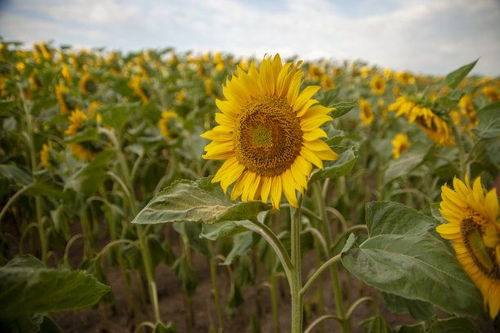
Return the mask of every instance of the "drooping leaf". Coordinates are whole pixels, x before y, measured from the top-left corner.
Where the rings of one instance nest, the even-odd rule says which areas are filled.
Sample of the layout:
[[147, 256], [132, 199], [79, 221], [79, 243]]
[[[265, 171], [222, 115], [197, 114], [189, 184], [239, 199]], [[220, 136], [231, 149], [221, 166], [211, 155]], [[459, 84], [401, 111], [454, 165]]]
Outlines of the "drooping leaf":
[[0, 268], [0, 318], [16, 318], [38, 313], [79, 309], [89, 307], [97, 303], [103, 295], [109, 292], [110, 288], [96, 280], [92, 275], [82, 271], [73, 271], [65, 269], [54, 269], [44, 268], [40, 261], [30, 255], [16, 257], [6, 265]]
[[235, 258], [242, 256], [249, 252], [252, 246], [253, 242], [253, 232], [247, 231], [248, 232], [241, 233], [237, 235], [233, 238], [233, 246], [231, 250], [226, 257], [226, 259], [223, 264], [226, 265], [231, 265]]
[[246, 231], [245, 225], [252, 224], [248, 221], [226, 221], [213, 224], [203, 224], [202, 229], [200, 236], [209, 240], [214, 240], [227, 238], [233, 236], [242, 232]]
[[230, 221], [238, 221], [251, 219], [255, 219], [258, 213], [269, 208], [269, 206], [259, 201], [244, 202], [236, 203], [229, 201], [220, 189], [218, 185], [210, 184], [210, 178], [203, 178], [197, 181], [181, 180], [170, 186], [155, 196], [141, 211], [132, 222], [142, 224], [149, 224], [173, 222], [201, 222], [211, 224], [217, 222]]
[[478, 110], [477, 115], [479, 122], [478, 126], [473, 131], [480, 137], [486, 139], [495, 138], [499, 139], [500, 135], [500, 101], [498, 102], [492, 103]]
[[369, 237], [359, 245], [352, 241], [348, 240], [349, 247], [345, 247], [342, 254], [342, 262], [348, 271], [366, 283], [382, 291], [408, 299], [431, 303], [448, 312], [459, 315], [471, 315], [480, 316], [484, 314], [481, 294], [462, 269], [449, 246], [440, 238], [434, 230], [438, 222], [432, 218], [420, 213], [415, 210], [393, 202], [374, 202], [367, 204], [365, 217], [369, 232]]
[[479, 59], [476, 60], [457, 69], [451, 72], [445, 77], [445, 81], [448, 86], [453, 89], [457, 87], [460, 83], [469, 73], [474, 67]]

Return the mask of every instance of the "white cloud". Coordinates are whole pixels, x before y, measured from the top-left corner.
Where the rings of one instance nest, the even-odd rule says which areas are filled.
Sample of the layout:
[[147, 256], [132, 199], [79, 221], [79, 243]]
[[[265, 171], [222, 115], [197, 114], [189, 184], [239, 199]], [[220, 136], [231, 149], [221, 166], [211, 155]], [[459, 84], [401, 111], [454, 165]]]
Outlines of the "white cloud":
[[[500, 30], [500, 4], [494, 0], [477, 0], [473, 2], [465, 0], [420, 1], [414, 0], [382, 3], [371, 0], [362, 1], [363, 6], [355, 14], [345, 10], [345, 3], [317, 0], [306, 1], [294, 0], [282, 0], [283, 5], [263, 6], [250, 1], [151, 0], [142, 2], [110, 0], [76, 0], [63, 2], [59, 0], [42, 4], [37, 1], [27, 1], [4, 13], [5, 17], [0, 20], [0, 28], [8, 38], [19, 38], [26, 41], [53, 38], [59, 42], [116, 48], [135, 49], [147, 47], [173, 46], [181, 50], [192, 49], [196, 51], [220, 50], [243, 55], [271, 53], [279, 52], [289, 56], [295, 54], [307, 59], [322, 57], [338, 59], [363, 59], [379, 65], [430, 73], [443, 73], [481, 56], [477, 71], [491, 75], [500, 74], [500, 63], [496, 60], [500, 50], [498, 37]], [[16, 20], [5, 20], [17, 14]], [[44, 28], [35, 31], [35, 24]], [[92, 31], [87, 36], [84, 31]]]

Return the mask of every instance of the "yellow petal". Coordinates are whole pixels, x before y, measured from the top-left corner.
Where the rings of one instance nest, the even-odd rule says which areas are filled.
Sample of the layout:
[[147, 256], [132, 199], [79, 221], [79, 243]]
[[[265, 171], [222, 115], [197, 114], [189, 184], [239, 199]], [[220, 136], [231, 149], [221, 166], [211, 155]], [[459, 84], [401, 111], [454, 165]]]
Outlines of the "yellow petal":
[[271, 195], [271, 200], [272, 204], [275, 209], [279, 210], [282, 193], [282, 185], [281, 176], [274, 176], [272, 180]]

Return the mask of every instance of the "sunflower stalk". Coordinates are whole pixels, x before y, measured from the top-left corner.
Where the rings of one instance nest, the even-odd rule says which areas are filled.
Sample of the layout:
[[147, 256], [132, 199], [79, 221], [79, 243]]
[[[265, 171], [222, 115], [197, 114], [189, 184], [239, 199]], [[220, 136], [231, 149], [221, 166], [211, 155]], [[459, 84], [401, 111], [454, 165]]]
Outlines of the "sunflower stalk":
[[303, 324], [303, 297], [301, 292], [302, 286], [301, 253], [301, 235], [300, 231], [301, 227], [301, 219], [300, 202], [299, 207], [291, 209], [291, 260], [292, 264], [290, 289], [291, 293], [291, 316], [292, 324], [291, 333], [301, 333]]

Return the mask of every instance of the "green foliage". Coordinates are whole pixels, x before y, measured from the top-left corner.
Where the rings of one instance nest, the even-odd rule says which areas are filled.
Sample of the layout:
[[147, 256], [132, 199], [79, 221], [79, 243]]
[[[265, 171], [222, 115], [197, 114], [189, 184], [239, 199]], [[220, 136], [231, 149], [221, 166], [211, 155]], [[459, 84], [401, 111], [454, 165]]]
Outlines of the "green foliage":
[[474, 67], [478, 61], [480, 59], [478, 59], [457, 69], [448, 74], [445, 78], [445, 81], [448, 86], [453, 89], [457, 87], [460, 83], [469, 73]]
[[218, 222], [229, 221], [235, 221], [251, 219], [255, 219], [258, 213], [269, 208], [269, 206], [259, 201], [234, 203], [228, 200], [217, 185], [210, 184], [210, 178], [204, 178], [197, 181], [191, 181], [185, 180], [179, 181], [157, 194], [135, 218], [132, 223], [149, 224], [173, 222], [201, 222], [210, 224]]
[[81, 271], [61, 270], [45, 268], [40, 261], [30, 255], [16, 257], [0, 269], [0, 318], [14, 318], [27, 316], [31, 314], [87, 308], [97, 303], [101, 297], [110, 291], [109, 287], [97, 281], [93, 276]]
[[321, 179], [330, 178], [337, 178], [341, 176], [345, 175], [349, 173], [356, 163], [358, 156], [357, 151], [353, 148], [349, 148], [341, 154], [339, 158], [335, 161], [326, 163], [325, 167], [322, 169], [318, 169], [311, 177], [312, 181]]
[[429, 152], [431, 146], [421, 143], [417, 143], [413, 145], [407, 150], [403, 153], [399, 159], [389, 162], [388, 166], [384, 173], [384, 181], [386, 184], [394, 180], [403, 176], [408, 176], [410, 172], [419, 166], [424, 160], [424, 159]]
[[389, 202], [373, 202], [366, 205], [366, 221], [369, 231], [369, 238], [355, 247], [352, 240], [346, 244], [342, 254], [342, 262], [348, 271], [366, 283], [382, 291], [408, 299], [431, 303], [450, 313], [460, 315], [472, 315], [479, 316], [483, 315], [482, 298], [480, 293], [459, 265], [452, 250], [444, 243], [434, 231], [437, 221], [414, 210], [397, 203]]

